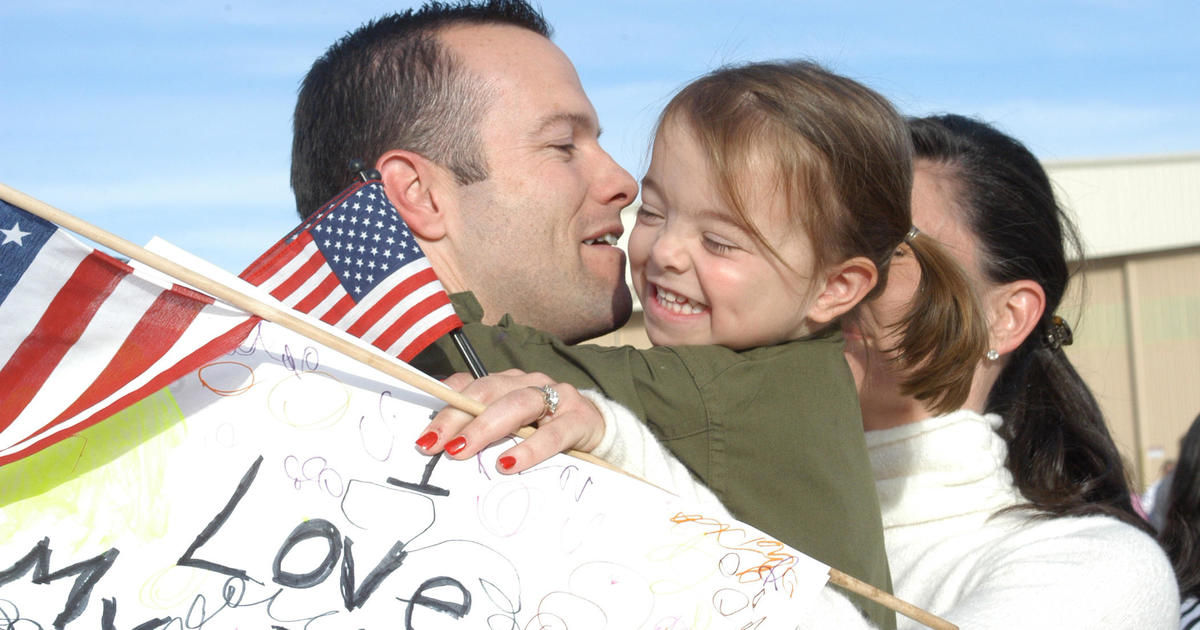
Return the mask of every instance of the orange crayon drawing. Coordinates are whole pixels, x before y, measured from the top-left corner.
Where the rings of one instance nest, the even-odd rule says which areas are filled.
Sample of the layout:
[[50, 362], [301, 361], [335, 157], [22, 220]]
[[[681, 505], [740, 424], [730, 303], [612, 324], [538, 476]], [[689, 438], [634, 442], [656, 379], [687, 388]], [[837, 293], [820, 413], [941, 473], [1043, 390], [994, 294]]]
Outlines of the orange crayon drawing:
[[[249, 366], [239, 362], [229, 361], [220, 361], [206, 364], [197, 371], [197, 375], [202, 385], [203, 386], [219, 396], [234, 396], [239, 395], [249, 390], [255, 384], [254, 373], [253, 369]], [[205, 376], [205, 370], [224, 365], [238, 366], [245, 369], [250, 376], [249, 382], [242, 386], [231, 389], [223, 389], [211, 383]]]
[[768, 581], [782, 585], [790, 598], [795, 592], [795, 579], [788, 580], [788, 576], [794, 576], [795, 556], [785, 551], [786, 547], [782, 542], [761, 536], [748, 539], [746, 530], [703, 515], [678, 513], [670, 519], [676, 525], [695, 523], [710, 528], [703, 535], [714, 535], [719, 546], [737, 552], [746, 552], [762, 558], [761, 562], [735, 573], [741, 583], [752, 583]]

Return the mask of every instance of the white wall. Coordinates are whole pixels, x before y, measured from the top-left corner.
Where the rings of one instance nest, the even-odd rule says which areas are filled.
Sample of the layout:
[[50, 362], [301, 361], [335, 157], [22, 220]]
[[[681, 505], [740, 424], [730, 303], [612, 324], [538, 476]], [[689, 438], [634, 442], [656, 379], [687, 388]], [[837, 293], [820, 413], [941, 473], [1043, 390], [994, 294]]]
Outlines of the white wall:
[[1049, 162], [1044, 164], [1054, 183], [1061, 202], [1074, 213], [1083, 236], [1086, 256], [1093, 259], [1182, 248], [1200, 244], [1200, 154], [1080, 161]]

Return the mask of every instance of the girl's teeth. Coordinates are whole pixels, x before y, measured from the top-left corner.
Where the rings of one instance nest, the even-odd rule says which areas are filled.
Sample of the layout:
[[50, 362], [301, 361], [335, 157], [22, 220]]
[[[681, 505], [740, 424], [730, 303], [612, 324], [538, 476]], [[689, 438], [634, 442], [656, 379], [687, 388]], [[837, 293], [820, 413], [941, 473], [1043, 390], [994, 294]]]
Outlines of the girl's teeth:
[[666, 309], [674, 313], [681, 314], [698, 314], [703, 312], [704, 308], [685, 297], [675, 294], [659, 287], [656, 292], [658, 303]]
[[615, 234], [610, 233], [594, 239], [588, 239], [584, 241], [587, 244], [592, 245], [601, 244], [601, 243], [613, 246], [617, 246], [618, 239]]

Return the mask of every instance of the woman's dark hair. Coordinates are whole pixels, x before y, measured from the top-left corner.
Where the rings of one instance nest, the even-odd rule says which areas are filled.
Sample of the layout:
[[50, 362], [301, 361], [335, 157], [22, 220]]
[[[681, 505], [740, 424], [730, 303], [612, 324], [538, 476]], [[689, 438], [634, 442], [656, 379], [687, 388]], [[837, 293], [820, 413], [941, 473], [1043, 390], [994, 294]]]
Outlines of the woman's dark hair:
[[982, 122], [958, 115], [942, 115], [909, 120], [916, 161], [930, 161], [942, 166], [958, 186], [956, 205], [979, 244], [979, 268], [985, 279], [998, 285], [1027, 278], [1040, 284], [1046, 294], [1045, 310], [1033, 331], [1012, 354], [987, 398], [986, 411], [1004, 418], [999, 432], [1008, 444], [1007, 467], [1019, 489], [1035, 508], [1053, 517], [1106, 513], [1152, 534], [1150, 526], [1134, 511], [1126, 470], [1096, 400], [1059, 345], [1047, 338], [1056, 331], [1053, 321], [1071, 276], [1065, 248], [1078, 255], [1082, 252], [1076, 228], [1057, 203], [1048, 176], [1036, 158], [1023, 144]]
[[1179, 454], [1167, 500], [1167, 508], [1162, 529], [1159, 535], [1159, 541], [1172, 561], [1181, 592], [1181, 598], [1192, 597], [1200, 598], [1200, 415], [1198, 415], [1181, 441]]

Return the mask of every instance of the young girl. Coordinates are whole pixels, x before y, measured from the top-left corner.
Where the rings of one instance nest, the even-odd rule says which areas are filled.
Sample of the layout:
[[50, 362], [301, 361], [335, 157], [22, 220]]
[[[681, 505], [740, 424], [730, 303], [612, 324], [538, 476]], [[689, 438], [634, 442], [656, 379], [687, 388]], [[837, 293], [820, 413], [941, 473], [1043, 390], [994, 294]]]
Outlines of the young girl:
[[[685, 87], [668, 105], [660, 119], [629, 251], [634, 285], [643, 306], [652, 349], [567, 346], [549, 336], [502, 319], [496, 328], [470, 323], [465, 331], [489, 368], [537, 369], [546, 375], [488, 377], [469, 385], [464, 375], [448, 381], [487, 403], [515, 386], [559, 381], [599, 391], [644, 420], [696, 477], [711, 488], [733, 515], [827, 564], [886, 589], [889, 583], [877, 502], [866, 454], [854, 382], [843, 358], [837, 321], [856, 316], [858, 304], [882, 288], [893, 252], [906, 240], [924, 269], [922, 295], [904, 322], [897, 360], [911, 371], [906, 390], [938, 408], [957, 408], [970, 388], [971, 364], [986, 351], [983, 321], [962, 273], [932, 242], [910, 228], [911, 148], [905, 123], [884, 98], [862, 85], [806, 62], [754, 64], [718, 70]], [[426, 452], [467, 458], [518, 425], [598, 411], [567, 384], [549, 390], [517, 389], [474, 421], [451, 408], [441, 412], [416, 442]], [[503, 472], [518, 472], [566, 446], [590, 450], [599, 445], [602, 429], [584, 435], [554, 436], [552, 423], [498, 460]], [[890, 612], [874, 607], [872, 618], [890, 628]], [[550, 402], [551, 390], [561, 397], [561, 408]]]

